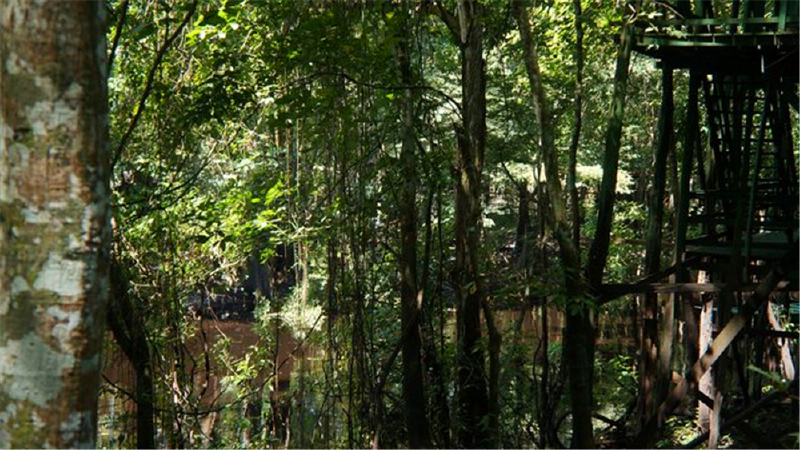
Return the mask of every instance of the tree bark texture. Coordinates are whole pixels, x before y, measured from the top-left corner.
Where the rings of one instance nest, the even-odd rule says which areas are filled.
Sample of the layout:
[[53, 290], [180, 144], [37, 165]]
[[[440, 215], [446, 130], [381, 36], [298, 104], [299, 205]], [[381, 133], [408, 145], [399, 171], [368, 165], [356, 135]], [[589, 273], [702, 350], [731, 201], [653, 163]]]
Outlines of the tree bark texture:
[[[401, 289], [401, 326], [402, 332], [403, 394], [409, 443], [410, 448], [431, 448], [431, 443], [427, 415], [421, 355], [422, 341], [420, 323], [422, 292], [418, 290], [417, 271], [417, 214], [416, 199], [418, 178], [416, 168], [416, 142], [414, 124], [414, 90], [406, 89], [403, 94], [401, 166], [402, 178], [402, 189], [399, 208], [401, 227], [401, 248], [400, 267]], [[404, 36], [399, 36], [396, 49], [402, 84], [408, 86], [413, 85], [413, 78], [408, 43]]]
[[108, 110], [106, 85], [105, 6], [103, 2], [36, 2], [24, 0], [0, 1], [0, 447], [47, 447], [94, 448], [96, 443], [98, 394], [109, 285], [109, 163], [107, 141]]
[[485, 146], [486, 126], [485, 70], [483, 56], [483, 37], [482, 6], [475, 0], [462, 0], [458, 3], [462, 70], [462, 110], [463, 128], [458, 131], [455, 227], [456, 261], [452, 272], [457, 303], [457, 331], [458, 339], [457, 380], [458, 402], [460, 409], [458, 439], [460, 445], [469, 448], [481, 447], [485, 448], [491, 445], [487, 428], [488, 400], [484, 355], [481, 340], [480, 314], [482, 294], [479, 260], [481, 219], [481, 177]]

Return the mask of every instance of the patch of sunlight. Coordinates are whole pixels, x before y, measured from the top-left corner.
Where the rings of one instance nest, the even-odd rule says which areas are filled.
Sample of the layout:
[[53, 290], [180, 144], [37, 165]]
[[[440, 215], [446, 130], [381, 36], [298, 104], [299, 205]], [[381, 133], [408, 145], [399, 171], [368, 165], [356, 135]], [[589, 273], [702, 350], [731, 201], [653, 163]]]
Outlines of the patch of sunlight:
[[320, 323], [320, 318], [323, 312], [322, 307], [317, 305], [312, 305], [308, 298], [304, 300], [300, 289], [295, 289], [282, 309], [281, 318], [285, 325], [287, 325], [293, 334], [297, 337], [304, 336]]

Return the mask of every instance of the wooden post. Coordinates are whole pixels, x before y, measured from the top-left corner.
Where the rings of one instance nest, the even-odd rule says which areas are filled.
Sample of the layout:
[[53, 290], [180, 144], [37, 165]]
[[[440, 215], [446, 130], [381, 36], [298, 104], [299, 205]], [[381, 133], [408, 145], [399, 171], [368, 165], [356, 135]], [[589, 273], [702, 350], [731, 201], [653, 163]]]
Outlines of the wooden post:
[[662, 228], [664, 204], [663, 200], [665, 188], [667, 156], [673, 140], [673, 113], [674, 109], [673, 92], [673, 70], [666, 63], [662, 69], [662, 102], [659, 116], [658, 129], [659, 135], [655, 155], [653, 189], [650, 202], [645, 268], [647, 276], [656, 273], [660, 270]]
[[[700, 74], [692, 70], [690, 74], [690, 83], [687, 101], [687, 109], [681, 163], [678, 199], [676, 235], [674, 254], [674, 258], [677, 269], [675, 276], [675, 283], [688, 282], [688, 274], [684, 265], [684, 257], [688, 219], [689, 195], [693, 154], [697, 134], [699, 130], [698, 94], [700, 82]], [[699, 356], [697, 322], [693, 308], [689, 298], [685, 298], [684, 306], [685, 336], [686, 355], [688, 356], [687, 366], [691, 367]]]
[[[700, 315], [699, 338], [699, 348], [700, 354], [706, 353], [713, 339], [713, 326], [714, 322], [713, 311], [713, 302], [707, 302], [703, 304]], [[710, 432], [712, 423], [711, 417], [713, 413], [710, 407], [699, 401], [697, 413], [697, 424], [699, 428], [705, 432]], [[714, 398], [716, 394], [714, 379], [711, 369], [698, 380], [699, 386], [699, 391], [710, 398]]]
[[708, 448], [711, 449], [716, 449], [718, 446], [720, 427], [722, 403], [722, 396], [720, 392], [716, 392], [714, 398], [714, 407], [711, 416], [709, 433]]

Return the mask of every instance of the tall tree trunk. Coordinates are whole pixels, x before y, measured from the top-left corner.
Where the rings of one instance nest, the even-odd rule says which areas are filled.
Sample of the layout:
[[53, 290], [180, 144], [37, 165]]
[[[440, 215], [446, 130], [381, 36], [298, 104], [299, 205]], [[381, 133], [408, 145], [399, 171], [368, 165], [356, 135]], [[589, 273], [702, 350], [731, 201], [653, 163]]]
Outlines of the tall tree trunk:
[[[597, 225], [588, 258], [586, 271], [588, 281], [593, 291], [597, 291], [601, 285], [607, 261], [616, 192], [617, 176], [628, 81], [628, 76], [633, 38], [633, 24], [625, 24], [621, 32], [619, 47], [618, 47], [611, 112], [605, 136], [605, 150], [603, 164], [603, 174], [598, 201]], [[589, 386], [592, 382], [594, 351], [594, 337], [592, 333], [581, 343], [589, 357], [587, 373]], [[570, 326], [570, 316], [568, 316], [568, 333], [571, 328], [593, 333], [593, 326], [587, 315], [583, 315]], [[591, 387], [589, 393], [591, 397]]]
[[[645, 448], [653, 447], [657, 439], [655, 430], [646, 430], [642, 427], [650, 421], [662, 399], [667, 393], [669, 378], [663, 379], [665, 373], [669, 374], [669, 362], [665, 361], [662, 368], [658, 358], [664, 356], [665, 342], [658, 345], [658, 293], [647, 293], [644, 298], [644, 304], [642, 310], [643, 338], [641, 343], [639, 389], [639, 422], [640, 444]], [[667, 157], [672, 144], [673, 122], [673, 81], [672, 68], [665, 66], [662, 70], [662, 99], [658, 125], [658, 139], [654, 161], [654, 176], [649, 211], [646, 252], [645, 257], [645, 271], [647, 275], [656, 274], [660, 269], [662, 232], [663, 226], [664, 199], [667, 171]], [[671, 321], [662, 325], [671, 327]], [[667, 381], [663, 390], [659, 385], [663, 385]]]
[[603, 162], [603, 174], [598, 201], [598, 215], [597, 226], [590, 250], [587, 266], [587, 276], [593, 288], [597, 288], [601, 284], [608, 256], [613, 216], [613, 210], [616, 197], [616, 188], [624, 115], [624, 110], [627, 91], [628, 77], [633, 38], [633, 25], [625, 25], [622, 31], [617, 57], [611, 112], [605, 136], [605, 150]]
[[52, 2], [0, 1], [0, 412], [0, 447], [95, 447], [102, 344], [104, 336], [109, 283], [109, 163], [107, 141], [108, 107], [107, 103], [105, 47], [105, 5], [101, 2]]
[[[329, 237], [327, 244], [327, 274], [325, 290], [326, 294], [326, 332], [327, 356], [324, 369], [325, 384], [332, 405], [339, 401], [338, 394], [338, 366], [339, 352], [337, 347], [335, 330], [339, 309], [336, 284], [338, 277], [338, 269], [339, 261], [337, 257], [338, 245], [336, 237]], [[331, 447], [337, 430], [335, 410], [334, 406], [323, 409], [322, 426], [324, 438], [324, 447]]]
[[497, 326], [492, 307], [485, 298], [482, 303], [486, 325], [487, 325], [488, 343], [489, 368], [488, 383], [488, 412], [489, 438], [492, 448], [500, 448], [500, 367], [501, 365], [500, 360], [502, 341], [502, 336]]
[[575, 18], [575, 25], [576, 39], [574, 53], [576, 75], [574, 101], [574, 122], [569, 150], [569, 157], [567, 181], [567, 188], [569, 192], [572, 221], [572, 237], [576, 249], [580, 252], [580, 239], [581, 217], [576, 177], [577, 151], [579, 146], [582, 121], [583, 64], [583, 33], [581, 0], [573, 0], [573, 7]]
[[[589, 293], [580, 275], [580, 260], [576, 245], [570, 235], [558, 169], [558, 161], [552, 122], [548, 109], [535, 46], [531, 33], [527, 10], [523, 2], [512, 0], [523, 46], [526, 68], [533, 93], [534, 113], [541, 129], [540, 144], [545, 165], [547, 189], [552, 209], [552, 226], [558, 242], [565, 273], [565, 289], [569, 298], [566, 317], [565, 351], [569, 364], [569, 379], [573, 422], [573, 447], [584, 448], [594, 447], [592, 424], [592, 379], [594, 352], [594, 336], [590, 310], [585, 301]], [[623, 28], [617, 61], [611, 119], [606, 133], [606, 150], [604, 160], [604, 172], [599, 203], [598, 224], [590, 254], [587, 271], [587, 278], [593, 289], [599, 286], [606, 263], [613, 210], [625, 98], [632, 40], [631, 35], [632, 27], [628, 25]]]
[[547, 105], [538, 62], [538, 57], [531, 31], [526, 3], [512, 0], [523, 46], [526, 68], [533, 95], [534, 111], [540, 130], [540, 144], [545, 167], [547, 191], [552, 211], [551, 224], [558, 243], [565, 276], [564, 284], [566, 293], [569, 297], [569, 304], [567, 310], [566, 354], [569, 362], [569, 375], [573, 421], [573, 447], [593, 448], [594, 444], [591, 420], [592, 392], [591, 378], [592, 364], [592, 346], [593, 336], [589, 319], [589, 313], [584, 306], [584, 298], [588, 293], [581, 278], [581, 270], [578, 250], [570, 234], [570, 229], [567, 218], [567, 210], [559, 175], [558, 160], [552, 121]]
[[[401, 313], [403, 377], [403, 394], [409, 442], [410, 448], [431, 448], [431, 443], [427, 415], [421, 356], [422, 341], [421, 337], [420, 316], [422, 296], [417, 283], [417, 219], [416, 194], [418, 180], [416, 166], [416, 142], [414, 124], [414, 90], [406, 89], [403, 94], [401, 166], [402, 180], [402, 189], [399, 208], [401, 227], [400, 231], [401, 239], [400, 273], [401, 281]], [[413, 84], [413, 79], [408, 41], [403, 36], [399, 36], [396, 49], [402, 84], [407, 87]], [[404, 16], [404, 28], [407, 28], [408, 22]]]
[[134, 367], [135, 378], [136, 426], [136, 444], [138, 448], [155, 448], [155, 441], [154, 406], [155, 394], [150, 363], [150, 353], [141, 316], [136, 310], [129, 293], [129, 282], [120, 263], [114, 258], [111, 265], [111, 286], [114, 297], [110, 303], [108, 313], [108, 321], [115, 340]]
[[462, 0], [458, 2], [462, 69], [462, 107], [463, 129], [459, 130], [458, 143], [455, 227], [456, 260], [453, 271], [453, 278], [457, 304], [456, 310], [458, 343], [457, 360], [457, 387], [460, 412], [458, 439], [460, 445], [469, 448], [490, 446], [489, 432], [485, 418], [488, 414], [484, 354], [481, 344], [480, 314], [482, 294], [482, 283], [479, 264], [481, 212], [481, 177], [485, 146], [486, 122], [485, 73], [482, 42], [483, 38], [482, 7], [476, 0]]
[[[429, 350], [425, 352], [426, 364], [429, 369], [429, 377], [430, 383], [434, 390], [434, 411], [437, 446], [441, 448], [451, 448], [451, 418], [448, 400], [449, 385], [446, 379], [447, 374], [445, 364], [445, 330], [446, 314], [443, 300], [444, 296], [443, 288], [445, 276], [443, 269], [445, 262], [445, 258], [442, 219], [442, 191], [440, 183], [432, 180], [431, 193], [435, 187], [437, 211], [437, 238], [438, 254], [435, 295], [439, 319], [438, 332], [434, 332], [432, 322], [430, 327], [431, 332], [424, 336], [429, 336]], [[430, 209], [426, 217], [427, 225], [430, 230]], [[434, 311], [433, 301], [431, 302], [429, 311]], [[424, 267], [429, 267], [428, 262]], [[438, 349], [436, 340], [438, 337]]]

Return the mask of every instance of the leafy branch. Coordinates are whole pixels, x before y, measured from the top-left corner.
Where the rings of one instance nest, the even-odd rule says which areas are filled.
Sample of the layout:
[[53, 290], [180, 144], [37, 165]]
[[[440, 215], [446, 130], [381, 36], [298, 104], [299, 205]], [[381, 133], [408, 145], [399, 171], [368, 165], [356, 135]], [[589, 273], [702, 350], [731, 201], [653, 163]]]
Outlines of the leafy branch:
[[[112, 158], [111, 169], [112, 172], [125, 150], [127, 144], [131, 137], [146, 106], [146, 102], [151, 92], [157, 71], [161, 64], [166, 53], [170, 47], [178, 37], [189, 22], [196, 11], [199, 0], [194, 0], [191, 4], [183, 20], [168, 38], [157, 52], [156, 57], [149, 71], [143, 92], [136, 109], [136, 112], [121, 140], [119, 145]], [[115, 37], [115, 46], [117, 39]]]

